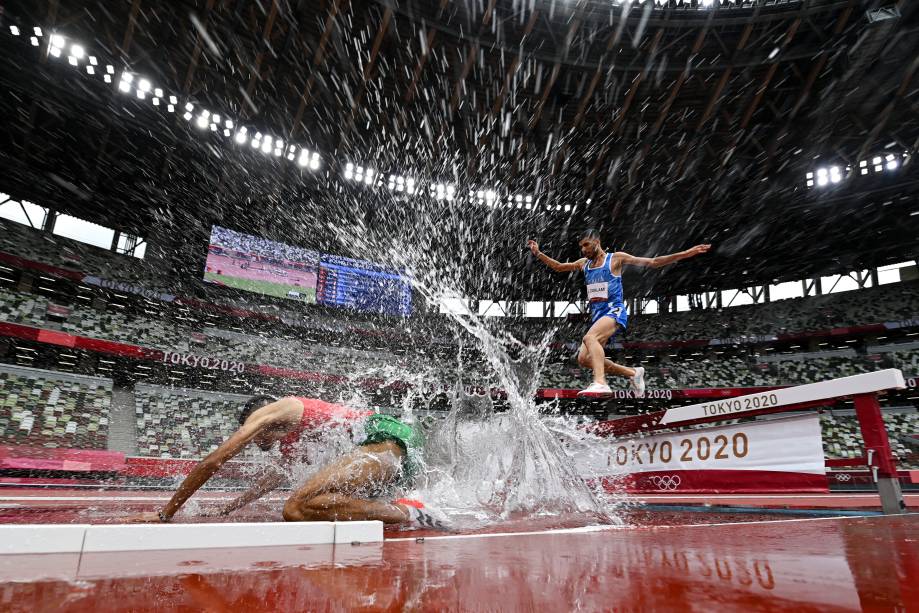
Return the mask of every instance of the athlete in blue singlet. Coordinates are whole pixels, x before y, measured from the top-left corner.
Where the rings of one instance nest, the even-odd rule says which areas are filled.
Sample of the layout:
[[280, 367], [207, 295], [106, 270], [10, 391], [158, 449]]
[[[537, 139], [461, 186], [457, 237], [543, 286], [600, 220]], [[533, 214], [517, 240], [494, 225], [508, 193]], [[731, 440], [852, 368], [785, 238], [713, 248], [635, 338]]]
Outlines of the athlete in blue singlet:
[[578, 394], [587, 396], [608, 394], [612, 392], [606, 381], [607, 373], [629, 378], [631, 389], [641, 398], [645, 392], [644, 367], [631, 368], [617, 364], [605, 358], [604, 347], [617, 332], [627, 327], [628, 315], [623, 299], [622, 272], [624, 265], [658, 268], [708, 252], [711, 246], [707, 244], [698, 245], [684, 251], [669, 255], [653, 257], [636, 257], [624, 252], [608, 253], [602, 248], [598, 231], [588, 229], [580, 237], [579, 244], [583, 257], [574, 262], [558, 262], [540, 251], [537, 242], [529, 240], [528, 245], [534, 255], [555, 272], [583, 271], [592, 318], [591, 327], [582, 339], [577, 358], [580, 365], [593, 370], [593, 383]]

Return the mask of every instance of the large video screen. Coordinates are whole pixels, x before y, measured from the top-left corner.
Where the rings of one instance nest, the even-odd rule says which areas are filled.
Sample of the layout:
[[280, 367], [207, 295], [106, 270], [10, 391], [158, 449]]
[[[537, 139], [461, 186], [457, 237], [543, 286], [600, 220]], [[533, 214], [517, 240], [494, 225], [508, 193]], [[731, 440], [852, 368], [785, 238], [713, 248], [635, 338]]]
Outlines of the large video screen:
[[204, 279], [208, 282], [253, 292], [310, 303], [317, 303], [364, 311], [406, 316], [411, 314], [412, 295], [410, 282], [400, 272], [372, 262], [324, 254], [238, 232], [213, 225], [205, 268]]
[[243, 290], [315, 304], [319, 256], [317, 252], [241, 233], [213, 225], [206, 262], [204, 281]]
[[409, 315], [411, 311], [411, 286], [408, 280], [398, 272], [371, 262], [323, 254], [320, 259], [317, 288], [317, 301], [322, 304], [332, 305], [364, 311], [403, 315]]

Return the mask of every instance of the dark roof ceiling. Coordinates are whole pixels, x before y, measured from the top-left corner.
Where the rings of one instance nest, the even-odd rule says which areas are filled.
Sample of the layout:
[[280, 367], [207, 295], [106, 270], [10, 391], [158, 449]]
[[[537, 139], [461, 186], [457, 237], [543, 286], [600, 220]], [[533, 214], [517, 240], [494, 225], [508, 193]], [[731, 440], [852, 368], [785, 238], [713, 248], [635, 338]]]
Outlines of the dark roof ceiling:
[[[587, 225], [602, 227], [612, 245], [645, 256], [712, 241], [716, 250], [703, 260], [629, 281], [637, 291], [661, 295], [863, 268], [919, 253], [916, 164], [880, 176], [856, 177], [828, 189], [806, 189], [804, 173], [829, 164], [852, 165], [878, 152], [914, 153], [919, 140], [919, 3], [844, 0], [770, 1], [708, 9], [590, 1], [311, 0], [87, 1], [7, 1], [2, 23], [61, 32], [101, 57], [213, 112], [321, 152], [324, 166], [316, 173], [236, 147], [220, 135], [202, 134], [187, 122], [92, 79], [4, 32], [0, 34], [1, 190], [167, 243], [196, 269], [212, 221], [339, 253], [351, 248], [329, 224], [360, 223], [467, 258], [461, 289], [481, 297], [534, 298], [571, 295], [523, 255], [523, 238], [531, 233], [561, 259], [577, 257], [572, 234]], [[499, 185], [511, 194], [535, 194], [541, 204], [575, 204], [575, 213], [487, 210], [471, 204], [447, 209], [423, 197], [395, 202], [386, 189], [359, 188], [341, 179], [348, 161], [429, 180], [454, 182], [464, 191]], [[901, 17], [869, 24], [865, 10], [898, 5]]]

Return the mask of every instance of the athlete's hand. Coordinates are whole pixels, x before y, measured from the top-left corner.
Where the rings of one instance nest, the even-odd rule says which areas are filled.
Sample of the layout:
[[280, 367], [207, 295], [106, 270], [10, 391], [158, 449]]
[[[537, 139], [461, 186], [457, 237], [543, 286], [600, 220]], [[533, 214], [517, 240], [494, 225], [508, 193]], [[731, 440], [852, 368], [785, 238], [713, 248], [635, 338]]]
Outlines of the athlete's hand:
[[147, 512], [125, 518], [124, 523], [163, 523], [157, 512]]
[[533, 254], [534, 255], [538, 255], [539, 251], [539, 246], [537, 242], [531, 239], [527, 241], [527, 245]]
[[686, 251], [687, 257], [694, 257], [706, 253], [710, 250], [712, 244], [702, 244], [694, 246]]

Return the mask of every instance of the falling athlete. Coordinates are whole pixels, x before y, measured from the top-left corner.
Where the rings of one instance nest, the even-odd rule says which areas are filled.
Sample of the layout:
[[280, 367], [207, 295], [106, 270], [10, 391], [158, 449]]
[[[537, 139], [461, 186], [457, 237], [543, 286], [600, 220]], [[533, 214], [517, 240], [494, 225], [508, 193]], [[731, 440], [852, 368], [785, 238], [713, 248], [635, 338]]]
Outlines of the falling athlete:
[[[197, 464], [186, 477], [166, 505], [160, 511], [129, 518], [133, 522], [168, 522], [188, 499], [230, 459], [238, 454], [251, 442], [268, 452], [278, 442], [285, 461], [295, 460], [315, 435], [326, 428], [363, 429], [363, 439], [354, 451], [321, 468], [289, 496], [283, 508], [283, 516], [286, 521], [376, 520], [392, 524], [402, 523], [421, 527], [444, 528], [444, 522], [418, 501], [403, 499], [392, 502], [380, 500], [381, 494], [404, 485], [416, 469], [416, 458], [421, 442], [421, 434], [419, 430], [392, 417], [311, 398], [287, 397], [279, 399], [264, 395], [251, 398], [240, 413], [240, 428], [221, 445]], [[253, 487], [221, 508], [216, 515], [226, 515], [280, 487], [286, 480], [283, 471], [270, 466]]]
[[627, 327], [628, 314], [623, 299], [623, 290], [621, 276], [624, 266], [629, 265], [641, 267], [660, 268], [708, 252], [712, 245], [702, 244], [674, 254], [654, 257], [636, 257], [624, 252], [608, 253], [602, 248], [599, 233], [595, 230], [586, 230], [578, 240], [583, 257], [574, 262], [560, 262], [541, 252], [535, 240], [528, 240], [528, 246], [534, 255], [555, 272], [572, 272], [580, 269], [584, 274], [592, 319], [592, 323], [579, 348], [577, 360], [580, 365], [593, 370], [593, 382], [577, 395], [582, 396], [610, 394], [611, 390], [606, 381], [606, 375], [610, 374], [628, 378], [632, 389], [638, 397], [643, 397], [645, 392], [644, 367], [632, 368], [617, 364], [605, 358], [604, 347], [617, 332]]

